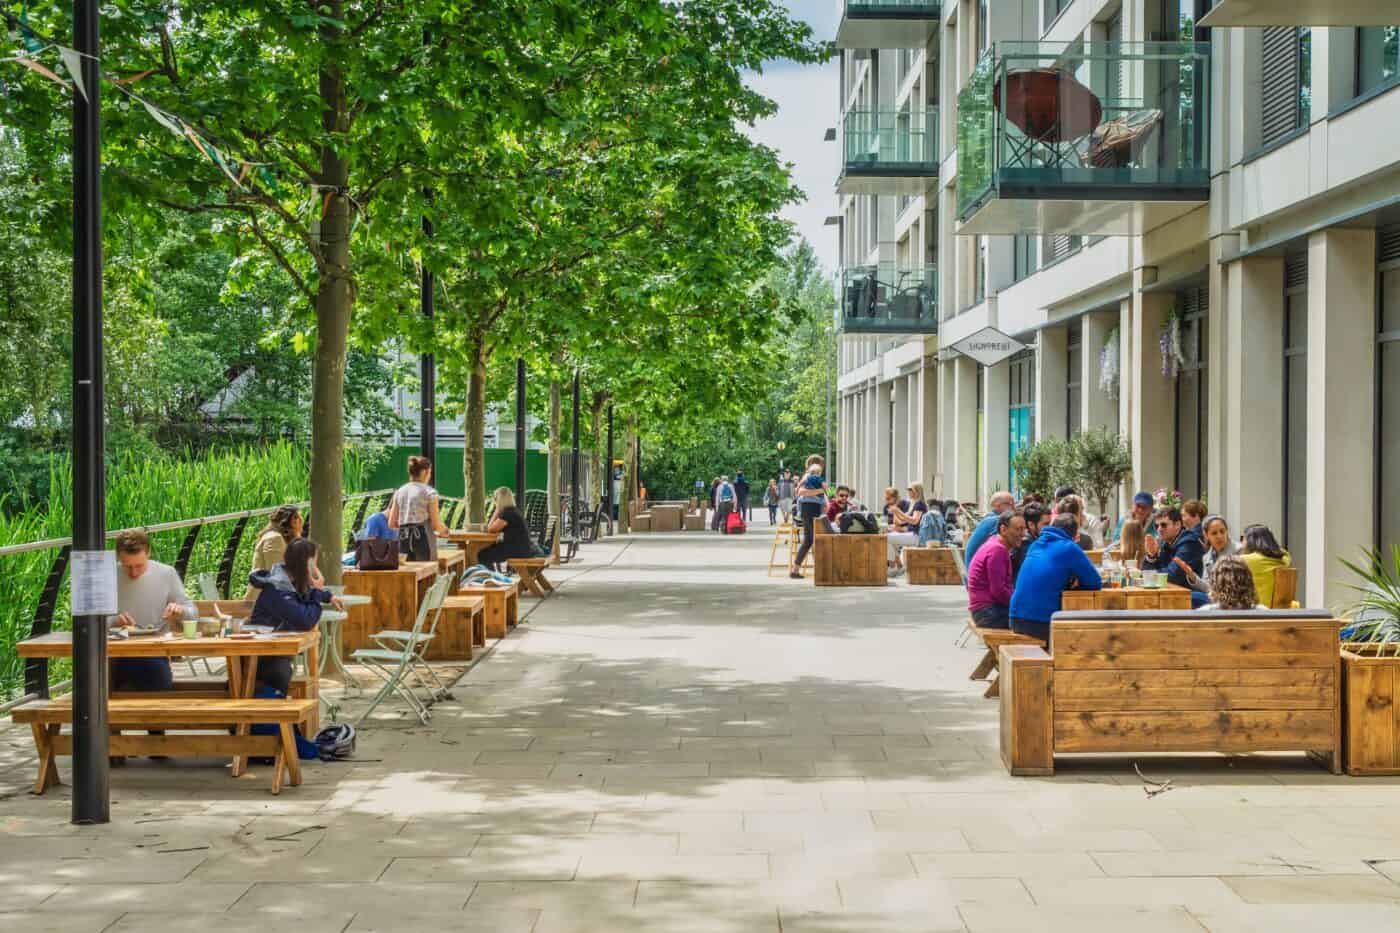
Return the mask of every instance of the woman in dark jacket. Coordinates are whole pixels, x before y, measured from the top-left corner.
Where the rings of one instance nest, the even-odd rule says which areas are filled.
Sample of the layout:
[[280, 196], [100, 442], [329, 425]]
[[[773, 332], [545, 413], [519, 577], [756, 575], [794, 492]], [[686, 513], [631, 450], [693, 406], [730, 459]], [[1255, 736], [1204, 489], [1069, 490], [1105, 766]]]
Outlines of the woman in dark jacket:
[[506, 487], [499, 487], [493, 494], [495, 506], [492, 520], [487, 528], [488, 532], [500, 535], [498, 542], [481, 550], [478, 556], [478, 562], [492, 568], [514, 558], [527, 558], [539, 556], [523, 516], [518, 508], [512, 491]]
[[[315, 628], [320, 620], [324, 604], [330, 603], [335, 609], [343, 609], [340, 601], [327, 590], [315, 587], [312, 580], [319, 547], [313, 540], [298, 537], [288, 545], [282, 562], [267, 570], [256, 571], [250, 575], [249, 583], [260, 590], [249, 620], [250, 624], [270, 627], [275, 631], [303, 632]], [[258, 660], [257, 679], [262, 685], [273, 688], [286, 696], [292, 676], [292, 659], [287, 657], [263, 657]]]

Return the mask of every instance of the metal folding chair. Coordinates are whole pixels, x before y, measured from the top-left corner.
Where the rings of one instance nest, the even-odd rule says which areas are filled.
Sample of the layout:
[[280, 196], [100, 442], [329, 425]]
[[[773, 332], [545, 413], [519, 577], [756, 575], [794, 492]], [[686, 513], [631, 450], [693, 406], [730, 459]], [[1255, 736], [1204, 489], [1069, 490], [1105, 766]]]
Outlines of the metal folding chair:
[[[408, 704], [423, 725], [430, 720], [429, 706], [451, 695], [424, 658], [427, 647], [432, 643], [441, 613], [441, 609], [451, 583], [451, 575], [445, 574], [439, 576], [426, 593], [411, 631], [393, 630], [380, 631], [371, 637], [382, 647], [358, 649], [351, 654], [351, 661], [368, 667], [385, 682], [357, 721], [357, 725], [364, 722], [384, 699], [395, 693]], [[426, 700], [417, 696], [407, 679], [410, 674], [427, 693]]]

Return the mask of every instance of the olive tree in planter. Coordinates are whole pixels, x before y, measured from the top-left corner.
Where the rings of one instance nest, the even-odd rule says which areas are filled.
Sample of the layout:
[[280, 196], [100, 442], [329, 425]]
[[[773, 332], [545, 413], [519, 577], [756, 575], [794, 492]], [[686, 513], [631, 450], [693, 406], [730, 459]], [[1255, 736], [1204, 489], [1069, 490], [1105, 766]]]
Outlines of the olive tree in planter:
[[1068, 444], [1067, 459], [1067, 471], [1070, 482], [1091, 502], [1095, 504], [1099, 515], [1107, 514], [1107, 502], [1115, 496], [1120, 485], [1128, 480], [1132, 473], [1131, 451], [1114, 430], [1100, 428], [1082, 432], [1074, 436]]
[[1038, 495], [1044, 502], [1050, 502], [1055, 488], [1067, 480], [1069, 443], [1057, 438], [1047, 438], [1020, 448], [1010, 461], [1017, 488], [1022, 496], [1033, 494]]

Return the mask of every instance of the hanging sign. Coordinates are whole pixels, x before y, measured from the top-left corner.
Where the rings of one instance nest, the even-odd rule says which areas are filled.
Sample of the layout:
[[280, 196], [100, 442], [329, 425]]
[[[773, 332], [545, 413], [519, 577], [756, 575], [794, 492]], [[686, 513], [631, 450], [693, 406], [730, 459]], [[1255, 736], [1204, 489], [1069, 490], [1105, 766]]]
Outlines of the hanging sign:
[[71, 584], [71, 609], [73, 617], [99, 615], [114, 615], [118, 612], [117, 589], [117, 566], [114, 550], [84, 551], [73, 550], [70, 556]]
[[992, 327], [986, 327], [951, 345], [952, 349], [986, 366], [992, 366], [1025, 349], [1026, 345]]

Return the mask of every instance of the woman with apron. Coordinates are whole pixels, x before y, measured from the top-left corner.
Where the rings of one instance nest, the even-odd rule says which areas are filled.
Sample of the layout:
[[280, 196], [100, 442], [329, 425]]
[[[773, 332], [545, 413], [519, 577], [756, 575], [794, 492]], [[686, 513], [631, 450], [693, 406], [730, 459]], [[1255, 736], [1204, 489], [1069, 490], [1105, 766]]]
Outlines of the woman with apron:
[[409, 561], [435, 561], [437, 557], [437, 536], [448, 537], [449, 531], [439, 516], [438, 492], [429, 484], [432, 477], [432, 463], [424, 456], [411, 456], [408, 461], [410, 481], [394, 493], [388, 516], [390, 528], [398, 531], [401, 551]]

